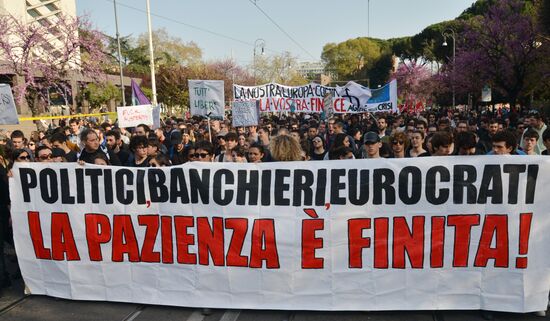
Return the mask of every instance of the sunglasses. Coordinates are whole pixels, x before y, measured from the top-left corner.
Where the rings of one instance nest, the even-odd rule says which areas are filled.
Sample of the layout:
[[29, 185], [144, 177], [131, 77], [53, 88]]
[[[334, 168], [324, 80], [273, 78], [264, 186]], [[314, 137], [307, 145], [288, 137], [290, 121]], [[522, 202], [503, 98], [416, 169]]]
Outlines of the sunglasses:
[[30, 155], [26, 155], [28, 156], [21, 156], [17, 157], [17, 159], [22, 160], [29, 160], [31, 159]]
[[402, 141], [395, 140], [391, 142], [393, 143], [391, 144], [396, 145], [402, 145], [405, 143]]
[[35, 146], [35, 143], [30, 143], [27, 145], [31, 146]]
[[205, 158], [209, 156], [211, 154], [207, 153], [195, 153], [193, 154], [194, 158]]
[[47, 154], [49, 155], [43, 155], [39, 156], [39, 159], [44, 160], [50, 159], [52, 158], [52, 154]]

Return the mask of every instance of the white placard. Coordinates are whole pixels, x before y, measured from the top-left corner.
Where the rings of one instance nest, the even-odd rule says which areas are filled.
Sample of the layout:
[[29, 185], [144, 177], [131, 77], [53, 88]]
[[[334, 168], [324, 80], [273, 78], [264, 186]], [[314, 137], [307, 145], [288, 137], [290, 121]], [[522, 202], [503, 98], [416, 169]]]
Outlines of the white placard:
[[491, 102], [492, 100], [492, 91], [490, 86], [489, 85], [485, 85], [482, 89], [481, 100], [483, 102]]
[[254, 101], [234, 101], [232, 105], [232, 121], [233, 127], [248, 126], [257, 126], [259, 121], [259, 114], [257, 105], [257, 101], [253, 100]]
[[515, 312], [546, 310], [550, 288], [549, 223], [550, 158], [543, 156], [451, 156], [432, 158], [384, 159], [248, 164], [191, 162], [181, 166], [145, 169], [61, 163], [16, 163], [10, 183], [15, 246], [23, 279], [31, 293], [81, 300], [99, 300], [183, 306], [240, 309], [337, 310], [489, 310]]
[[118, 119], [119, 127], [135, 127], [140, 124], [144, 124], [150, 126], [154, 125], [153, 108], [151, 105], [136, 105], [138, 106], [133, 106], [117, 107], [117, 115]]
[[10, 85], [6, 84], [0, 84], [0, 125], [6, 125], [19, 124], [19, 121], [16, 106]]
[[224, 81], [220, 80], [188, 80], [189, 88], [189, 97], [191, 114], [196, 115], [214, 118], [224, 118], [224, 106], [225, 102], [224, 95]]

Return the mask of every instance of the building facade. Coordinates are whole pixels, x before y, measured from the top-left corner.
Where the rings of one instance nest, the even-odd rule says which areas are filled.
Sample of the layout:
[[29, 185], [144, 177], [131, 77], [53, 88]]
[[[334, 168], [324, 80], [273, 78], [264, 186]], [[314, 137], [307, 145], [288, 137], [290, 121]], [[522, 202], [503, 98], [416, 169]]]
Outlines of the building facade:
[[76, 4], [75, 0], [0, 0], [0, 14], [4, 15], [8, 14], [28, 23], [45, 19], [50, 19], [55, 16], [61, 14], [72, 17], [76, 17]]

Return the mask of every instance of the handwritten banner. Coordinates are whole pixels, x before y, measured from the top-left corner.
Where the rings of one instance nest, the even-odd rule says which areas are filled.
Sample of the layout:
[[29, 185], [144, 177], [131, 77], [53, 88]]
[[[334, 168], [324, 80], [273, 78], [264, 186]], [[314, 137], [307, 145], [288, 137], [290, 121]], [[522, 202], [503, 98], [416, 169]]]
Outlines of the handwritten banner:
[[[247, 86], [233, 85], [234, 100], [259, 100], [259, 112], [279, 112], [286, 111], [302, 113], [322, 113], [325, 109], [325, 102], [324, 98], [329, 92], [332, 96], [333, 109], [335, 113], [398, 112], [397, 103], [397, 84], [395, 80], [380, 89], [369, 89], [352, 82], [344, 87], [330, 87], [324, 86], [314, 83], [302, 86], [285, 86], [280, 84], [274, 83], [265, 84], [260, 86]], [[367, 104], [362, 104], [365, 100]], [[366, 100], [367, 95], [370, 99]]]
[[220, 80], [188, 80], [189, 87], [190, 109], [192, 115], [207, 116], [217, 118], [224, 118], [225, 114], [225, 110], [224, 106], [225, 102], [224, 95], [224, 81]]
[[119, 127], [135, 127], [140, 124], [144, 124], [150, 126], [154, 125], [153, 108], [151, 105], [139, 105], [137, 106], [133, 106], [117, 107], [117, 115], [118, 119]]
[[81, 300], [101, 300], [183, 306], [243, 309], [340, 310], [400, 310], [477, 309], [517, 312], [546, 310], [550, 288], [549, 223], [550, 200], [545, 192], [550, 188], [550, 158], [542, 156], [472, 157], [438, 157], [437, 165], [422, 159], [398, 159], [304, 162], [280, 162], [259, 164], [206, 163], [194, 162], [175, 167], [143, 169], [71, 164], [16, 163], [10, 183], [15, 244], [22, 274], [31, 293]]
[[13, 96], [11, 87], [7, 84], [0, 84], [0, 125], [6, 125], [19, 124], [19, 121], [17, 113], [16, 106]]
[[234, 101], [232, 105], [232, 121], [233, 127], [250, 126], [254, 126], [258, 125], [259, 119], [259, 114], [257, 105], [257, 101], [253, 100], [254, 101]]

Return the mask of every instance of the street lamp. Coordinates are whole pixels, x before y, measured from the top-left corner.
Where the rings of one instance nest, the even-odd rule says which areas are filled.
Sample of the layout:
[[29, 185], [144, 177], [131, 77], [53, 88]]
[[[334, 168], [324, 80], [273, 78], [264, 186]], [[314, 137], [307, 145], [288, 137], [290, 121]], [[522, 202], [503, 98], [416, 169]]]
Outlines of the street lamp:
[[257, 71], [256, 54], [256, 48], [261, 49], [261, 55], [264, 55], [265, 49], [265, 40], [264, 40], [260, 38], [258, 39], [256, 39], [254, 43], [253, 59], [254, 71], [254, 83], [256, 86], [256, 75]]
[[453, 109], [455, 109], [455, 92], [454, 75], [454, 71], [456, 59], [456, 34], [455, 30], [451, 28], [446, 28], [442, 33], [442, 35], [444, 39], [442, 46], [446, 47], [447, 45], [448, 47], [447, 41], [447, 37], [451, 37], [453, 41], [453, 65], [452, 84], [452, 101]]
[[122, 58], [121, 51], [121, 47], [119, 31], [118, 24], [117, 9], [116, 0], [113, 1], [114, 7], [115, 22], [116, 32], [117, 45], [118, 51], [118, 55], [120, 74], [121, 96], [122, 94], [122, 106], [126, 106], [125, 93], [124, 79], [123, 72]]

